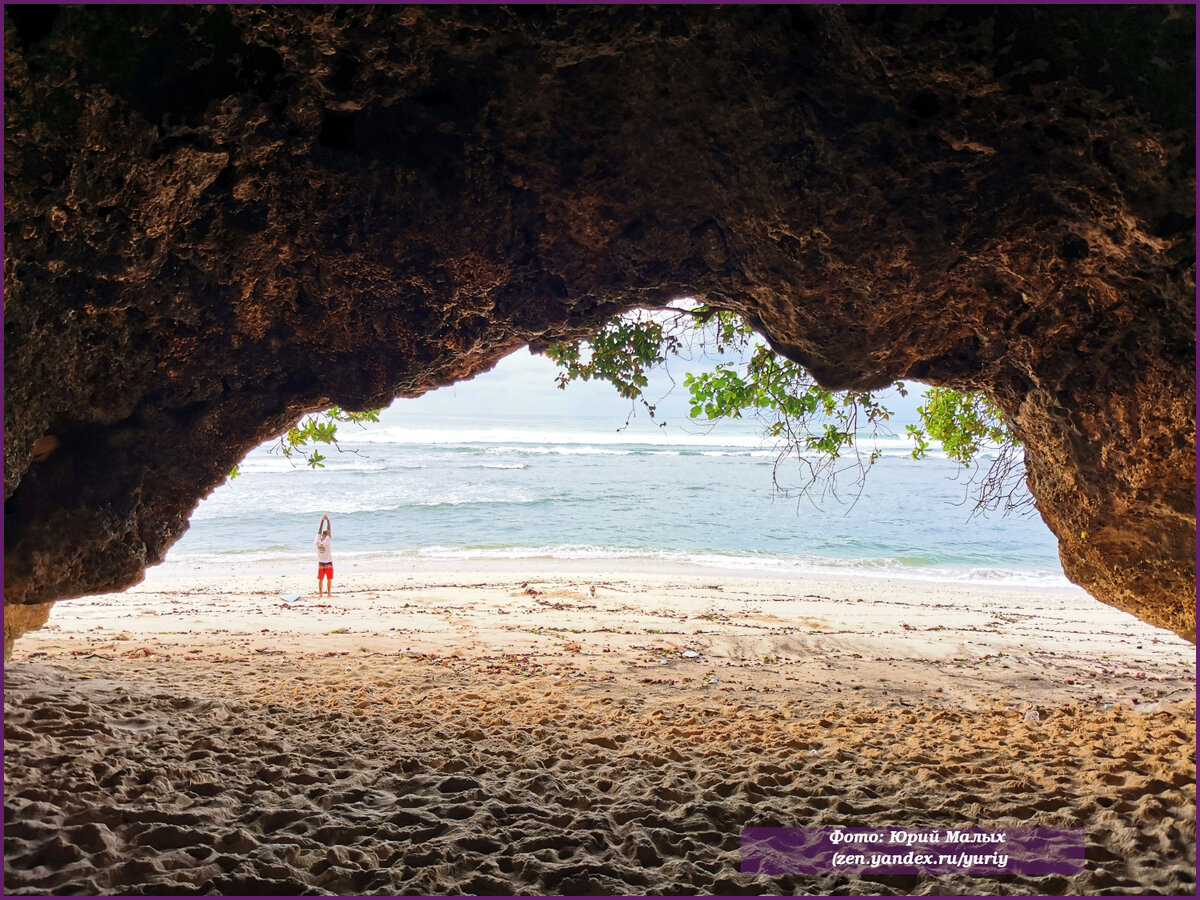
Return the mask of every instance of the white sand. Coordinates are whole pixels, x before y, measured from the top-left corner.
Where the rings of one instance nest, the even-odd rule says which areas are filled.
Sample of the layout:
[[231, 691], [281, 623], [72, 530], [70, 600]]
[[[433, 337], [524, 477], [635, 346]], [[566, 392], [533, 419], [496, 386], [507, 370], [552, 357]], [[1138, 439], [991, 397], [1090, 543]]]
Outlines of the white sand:
[[[181, 890], [228, 893], [1007, 893], [1190, 892], [1195, 880], [1195, 647], [1072, 590], [1038, 592], [877, 580], [783, 581], [668, 566], [531, 561], [424, 566], [418, 573], [338, 561], [334, 597], [317, 599], [314, 580], [283, 569], [192, 579], [154, 577], [126, 593], [59, 603], [46, 629], [20, 639], [6, 673], [6, 887], [10, 892], [117, 893]], [[754, 876], [739, 873], [739, 829], [745, 825], [1056, 825], [1088, 828], [1088, 870], [1081, 876]]]

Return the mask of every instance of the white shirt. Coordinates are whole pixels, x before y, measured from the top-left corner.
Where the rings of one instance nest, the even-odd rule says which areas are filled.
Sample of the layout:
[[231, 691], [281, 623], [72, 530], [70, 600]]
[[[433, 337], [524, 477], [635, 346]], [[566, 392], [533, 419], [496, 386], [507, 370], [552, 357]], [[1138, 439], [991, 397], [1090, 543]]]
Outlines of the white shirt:
[[331, 538], [331, 534], [318, 534], [316, 541], [318, 562], [321, 563], [332, 563]]

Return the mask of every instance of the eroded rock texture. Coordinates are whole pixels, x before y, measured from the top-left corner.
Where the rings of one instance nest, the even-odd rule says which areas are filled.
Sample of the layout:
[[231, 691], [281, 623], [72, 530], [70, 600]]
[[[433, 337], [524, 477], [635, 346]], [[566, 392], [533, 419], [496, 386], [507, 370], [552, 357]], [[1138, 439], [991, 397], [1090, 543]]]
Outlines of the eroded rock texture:
[[318, 407], [371, 408], [482, 371], [516, 348], [584, 334], [619, 310], [691, 294], [742, 312], [831, 387], [872, 386], [903, 377], [987, 390], [1028, 446], [1029, 482], [1071, 576], [1100, 599], [1194, 640], [1194, 9], [1189, 7], [159, 7], [7, 7], [6, 12], [5, 602], [30, 605], [134, 584], [184, 530], [192, 508], [250, 448]]

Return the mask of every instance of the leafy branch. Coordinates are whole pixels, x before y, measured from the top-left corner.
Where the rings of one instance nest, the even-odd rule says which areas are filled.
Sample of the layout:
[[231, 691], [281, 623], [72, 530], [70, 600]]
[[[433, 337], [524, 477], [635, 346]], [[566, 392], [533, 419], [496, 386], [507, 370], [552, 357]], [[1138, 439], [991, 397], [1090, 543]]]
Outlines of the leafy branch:
[[919, 426], [906, 425], [906, 432], [914, 441], [913, 459], [923, 459], [931, 448], [930, 439], [938, 441], [949, 458], [965, 468], [977, 470], [977, 460], [984, 453], [995, 454], [988, 468], [978, 479], [977, 508], [990, 510], [1002, 505], [1005, 511], [1032, 508], [1033, 500], [1025, 485], [1021, 445], [1007, 424], [1001, 411], [981, 392], [960, 392], [946, 387], [930, 387], [925, 394], [925, 404], [917, 409], [921, 422]]
[[[868, 391], [830, 391], [821, 387], [803, 366], [772, 351], [739, 315], [707, 306], [650, 313], [641, 310], [612, 320], [593, 338], [550, 348], [546, 354], [562, 367], [557, 379], [560, 389], [577, 380], [608, 380], [620, 395], [642, 403], [654, 419], [655, 407], [645, 396], [649, 371], [658, 367], [669, 372], [669, 360], [698, 350], [710, 358], [736, 354], [738, 360], [718, 362], [712, 370], [684, 375], [683, 384], [689, 393], [691, 418], [714, 421], [753, 415], [762, 422], [765, 436], [776, 439], [777, 458], [773, 477], [777, 489], [789, 490], [779, 482], [782, 462], [793, 458], [804, 478], [794, 487], [802, 496], [837, 495], [838, 478], [854, 471], [854, 483], [860, 492], [868, 469], [881, 457], [881, 450], [859, 451], [860, 439], [892, 434], [886, 427], [892, 413], [875, 393]], [[1000, 412], [984, 394], [938, 387], [927, 390], [925, 404], [918, 409], [921, 424], [905, 428], [914, 445], [913, 459], [925, 458], [938, 440], [948, 457], [972, 472], [971, 482], [979, 481], [978, 509], [989, 509], [1003, 504], [1006, 511], [1032, 503], [1025, 490], [1019, 445]], [[979, 459], [995, 454], [983, 478], [977, 478]], [[908, 394], [904, 382], [892, 386], [902, 397]]]
[[[325, 411], [307, 416], [282, 435], [273, 443], [268, 452], [279, 453], [289, 460], [300, 455], [311, 469], [324, 467], [326, 457], [319, 452], [318, 444], [331, 445], [342, 453], [337, 436], [338, 425], [352, 423], [364, 428], [367, 422], [378, 423], [381, 410], [371, 410], [359, 412], [349, 412], [335, 406]], [[234, 466], [229, 475], [230, 480], [240, 474], [240, 466]]]

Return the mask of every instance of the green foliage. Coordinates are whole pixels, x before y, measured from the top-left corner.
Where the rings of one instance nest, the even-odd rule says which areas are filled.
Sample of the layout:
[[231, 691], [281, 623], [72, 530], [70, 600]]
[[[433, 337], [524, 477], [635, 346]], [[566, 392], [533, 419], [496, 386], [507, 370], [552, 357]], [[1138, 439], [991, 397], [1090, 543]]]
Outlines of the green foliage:
[[939, 441], [949, 458], [970, 467], [982, 449], [997, 449], [1010, 442], [1017, 443], [1004, 422], [1002, 413], [980, 392], [961, 392], [943, 387], [932, 387], [925, 393], [925, 406], [917, 408], [922, 426], [906, 426], [907, 433], [917, 442], [912, 456], [917, 459], [923, 458], [930, 447], [928, 438]]
[[[611, 321], [593, 339], [552, 347], [546, 354], [563, 368], [557, 379], [560, 389], [577, 380], [606, 380], [615, 385], [620, 395], [642, 403], [654, 418], [655, 408], [644, 396], [650, 369], [667, 366], [670, 358], [699, 350], [709, 357], [737, 354], [737, 361], [719, 361], [712, 370], [686, 374], [682, 382], [689, 393], [691, 418], [713, 420], [754, 415], [763, 423], [765, 435], [777, 440], [776, 486], [780, 486], [780, 461], [794, 457], [806, 478], [796, 486], [802, 494], [836, 492], [836, 476], [855, 470], [860, 489], [867, 470], [880, 457], [880, 451], [860, 452], [858, 442], [865, 436], [890, 435], [887, 425], [891, 412], [874, 392], [864, 391], [833, 392], [820, 387], [802, 365], [772, 351], [739, 315], [704, 306], [648, 313], [641, 311]], [[919, 426], [906, 426], [914, 445], [913, 458], [924, 458], [937, 440], [952, 460], [974, 469], [982, 451], [999, 452], [983, 481], [978, 506], [993, 506], [1003, 500], [1008, 508], [1021, 505], [1012, 499], [1021, 492], [1020, 462], [1014, 452], [1018, 446], [999, 411], [983, 394], [941, 387], [928, 389]], [[903, 397], [908, 391], [900, 381], [893, 386]]]
[[571, 381], [600, 379], [613, 383], [621, 397], [641, 400], [653, 418], [655, 408], [643, 398], [643, 390], [648, 384], [647, 371], [664, 363], [669, 355], [679, 351], [679, 336], [667, 332], [658, 321], [620, 318], [609, 323], [588, 342], [592, 351], [586, 360], [581, 352], [581, 342], [551, 347], [546, 352], [547, 356], [565, 369], [558, 375], [558, 387], [563, 390]]
[[[1003, 505], [1005, 511], [1032, 507], [1032, 498], [1025, 487], [1023, 462], [1020, 453], [1020, 443], [1006, 423], [1002, 411], [980, 392], [962, 392], [944, 387], [930, 387], [925, 394], [925, 404], [917, 409], [921, 422], [919, 426], [907, 426], [906, 431], [915, 444], [912, 454], [914, 459], [923, 459], [930, 448], [930, 439], [939, 441], [948, 457], [972, 472], [972, 479], [978, 481], [977, 508], [990, 509]], [[977, 461], [985, 451], [993, 456], [988, 468], [980, 473]]]
[[[310, 468], [323, 468], [326, 457], [309, 444], [338, 445], [337, 433], [338, 425], [352, 423], [364, 428], [364, 423], [379, 421], [380, 410], [371, 410], [360, 412], [349, 412], [335, 406], [325, 411], [307, 416], [279, 437], [269, 452], [277, 452], [290, 459], [298, 455], [302, 457]], [[239, 466], [233, 466], [229, 476], [231, 480], [240, 474]]]

